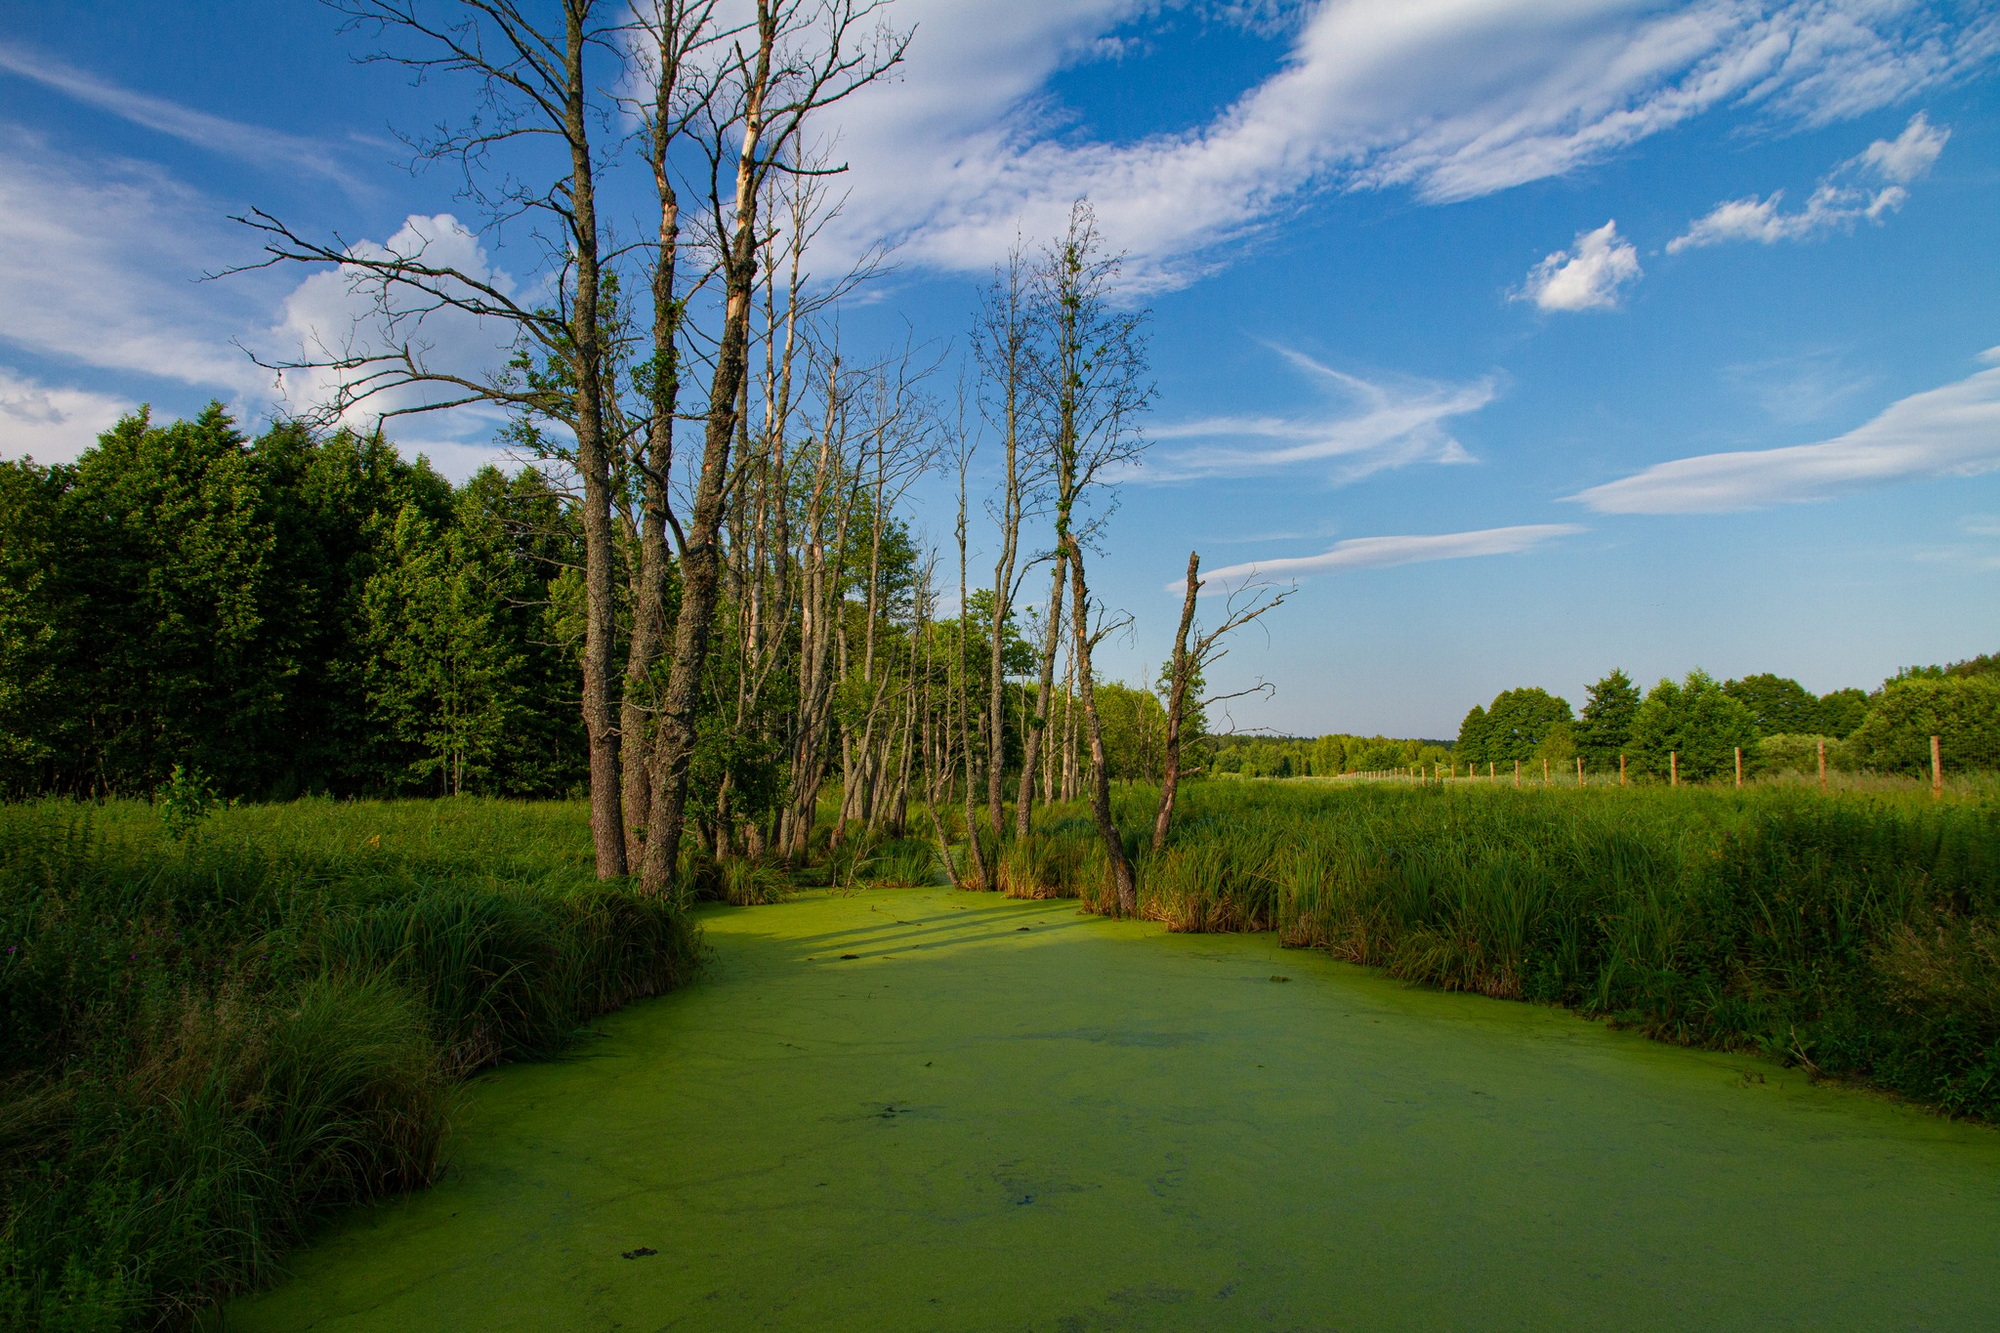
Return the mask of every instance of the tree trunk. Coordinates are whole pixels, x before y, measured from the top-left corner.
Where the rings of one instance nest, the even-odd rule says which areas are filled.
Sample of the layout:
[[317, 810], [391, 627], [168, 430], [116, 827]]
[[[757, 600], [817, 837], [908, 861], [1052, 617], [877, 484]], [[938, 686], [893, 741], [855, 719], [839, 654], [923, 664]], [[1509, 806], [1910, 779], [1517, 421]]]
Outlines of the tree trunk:
[[583, 6], [565, 5], [565, 80], [564, 126], [571, 153], [570, 195], [574, 213], [575, 301], [570, 323], [578, 468], [583, 485], [582, 525], [585, 544], [586, 629], [582, 665], [582, 708], [589, 748], [590, 818], [598, 877], [612, 879], [628, 872], [620, 779], [620, 738], [614, 706], [616, 607], [613, 585], [614, 548], [608, 454], [603, 427], [604, 390], [600, 300], [601, 280], [583, 56], [586, 44]]
[[1191, 552], [1187, 570], [1184, 602], [1172, 653], [1161, 790], [1150, 849], [1157, 854], [1165, 847], [1173, 815], [1180, 771], [1182, 719], [1186, 703], [1191, 667], [1188, 642], [1200, 586], [1198, 553]]
[[1092, 811], [1111, 872], [1118, 913], [1128, 916], [1137, 915], [1136, 876], [1113, 818], [1108, 770], [1101, 722], [1095, 702], [1088, 614], [1088, 596], [1080, 545], [1073, 536], [1066, 536], [1071, 580], [1071, 616], [1079, 696], [1084, 712], [1092, 762]]
[[1033, 799], [1033, 778], [1037, 758], [1045, 744], [1054, 680], [1054, 669], [1061, 628], [1067, 551], [1060, 547], [1056, 553], [1042, 650], [1034, 716], [1024, 738], [1024, 755], [1017, 795], [1015, 831], [1017, 837], [1025, 837], [1029, 831]]

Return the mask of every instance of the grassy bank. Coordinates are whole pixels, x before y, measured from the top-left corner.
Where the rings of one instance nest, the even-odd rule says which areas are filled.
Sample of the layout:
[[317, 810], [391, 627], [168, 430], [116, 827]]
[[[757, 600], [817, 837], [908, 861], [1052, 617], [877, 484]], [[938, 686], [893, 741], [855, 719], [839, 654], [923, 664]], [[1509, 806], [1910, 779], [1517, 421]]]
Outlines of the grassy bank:
[[266, 1279], [284, 1249], [335, 1207], [427, 1183], [442, 1163], [456, 1079], [485, 1064], [558, 1052], [592, 1016], [677, 985], [697, 962], [698, 938], [675, 907], [593, 879], [587, 823], [577, 806], [464, 800], [378, 804], [314, 802], [220, 811], [179, 842], [166, 838], [155, 810], [142, 804], [0, 806], [0, 1327], [76, 1330], [171, 1325], [216, 1296]]
[[[1637, 1026], [1666, 1041], [1760, 1051], [1824, 1072], [1871, 1083], [1952, 1114], [2000, 1121], [2000, 806], [1988, 798], [1933, 801], [1917, 789], [1825, 794], [1786, 784], [1736, 789], [1519, 789], [1472, 784], [1444, 786], [1207, 783], [1189, 789], [1169, 847], [1141, 860], [1141, 914], [1181, 931], [1275, 930], [1288, 945], [1316, 948], [1415, 982], [1571, 1007]], [[1056, 809], [1002, 855], [1000, 886], [1015, 896], [1076, 896], [1097, 907], [1104, 873], [1089, 821], [1077, 811]], [[1151, 791], [1121, 792], [1119, 820], [1132, 847], [1151, 817]]]

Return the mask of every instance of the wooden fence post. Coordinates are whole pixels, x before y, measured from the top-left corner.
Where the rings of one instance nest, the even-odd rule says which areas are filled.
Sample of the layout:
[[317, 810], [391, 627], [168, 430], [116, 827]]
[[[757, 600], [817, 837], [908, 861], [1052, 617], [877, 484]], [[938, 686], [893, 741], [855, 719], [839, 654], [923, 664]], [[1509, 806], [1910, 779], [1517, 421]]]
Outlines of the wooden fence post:
[[1544, 786], [1548, 785], [1550, 780], [1550, 763], [1545, 754], [1543, 761], [1544, 775]]
[[1932, 778], [1932, 795], [1934, 800], [1941, 798], [1942, 787], [1941, 744], [1939, 735], [1932, 735], [1930, 739]]
[[1517, 788], [1521, 786], [1521, 761], [1517, 758], [1515, 761], [1514, 784]]
[[1621, 752], [1619, 759], [1619, 770], [1620, 784], [1621, 788], [1626, 786], [1627, 756]]
[[1577, 770], [1577, 782], [1579, 789], [1583, 788], [1585, 784], [1584, 773], [1584, 759], [1579, 755], [1576, 760]]
[[1678, 786], [1678, 761], [1677, 752], [1670, 750], [1670, 786]]
[[1817, 753], [1819, 786], [1824, 791], [1827, 785], [1827, 771], [1825, 737], [1818, 737], [1817, 742]]
[[1735, 785], [1740, 789], [1743, 785], [1743, 767], [1742, 748], [1738, 745], [1734, 748], [1735, 768]]
[[1494, 761], [1489, 761], [1489, 781], [1496, 779], [1496, 767]]

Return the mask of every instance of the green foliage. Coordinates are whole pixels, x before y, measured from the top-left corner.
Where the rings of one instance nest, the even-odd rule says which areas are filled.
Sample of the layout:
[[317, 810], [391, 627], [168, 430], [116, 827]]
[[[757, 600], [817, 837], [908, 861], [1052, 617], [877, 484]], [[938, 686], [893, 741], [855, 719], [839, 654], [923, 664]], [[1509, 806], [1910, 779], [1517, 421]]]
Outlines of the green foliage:
[[586, 819], [578, 807], [466, 801], [444, 806], [322, 802], [213, 811], [201, 837], [170, 842], [143, 803], [0, 805], [0, 1288], [0, 1325], [10, 1328], [139, 1328], [177, 1322], [215, 1296], [269, 1279], [283, 1251], [338, 1205], [424, 1184], [441, 1164], [454, 1076], [494, 1060], [551, 1054], [569, 1044], [590, 1016], [677, 984], [695, 964], [699, 940], [673, 905], [594, 880]]
[[1670, 755], [1676, 755], [1682, 781], [1703, 781], [1733, 773], [1736, 747], [1752, 754], [1757, 740], [1756, 724], [1750, 710], [1707, 674], [1696, 669], [1681, 682], [1663, 679], [1646, 695], [1634, 718], [1631, 745], [1634, 772], [1665, 776], [1671, 769]]
[[1989, 769], [2000, 767], [2000, 676], [1972, 673], [1956, 675], [1904, 677], [1885, 686], [1850, 741], [1858, 765], [1880, 771], [1929, 774], [1931, 736], [1938, 735], [1945, 764], [1954, 771], [1968, 768]]
[[1821, 735], [1780, 733], [1761, 737], [1757, 744], [1755, 772], [1764, 773], [1787, 773], [1810, 774], [1818, 772], [1819, 748], [1824, 743], [1828, 768], [1832, 770], [1843, 770], [1852, 766], [1849, 749], [1840, 738]]
[[1837, 737], [1846, 737], [1859, 727], [1865, 716], [1869, 701], [1867, 693], [1857, 688], [1846, 688], [1828, 693], [1820, 698], [1816, 728], [1820, 734]]
[[421, 461], [406, 465], [384, 441], [340, 433], [321, 440], [288, 423], [247, 441], [219, 405], [192, 420], [156, 426], [144, 413], [122, 420], [72, 467], [0, 466], [0, 785], [11, 792], [150, 793], [179, 764], [201, 769], [224, 795], [281, 799], [305, 790], [355, 794], [411, 789], [560, 793], [574, 784], [583, 762], [573, 664], [548, 613], [556, 570], [574, 562], [575, 534], [548, 484], [532, 470], [511, 481], [490, 469], [456, 491]]
[[170, 841], [181, 842], [211, 813], [216, 801], [215, 792], [205, 776], [176, 763], [168, 780], [154, 793], [154, 802], [160, 814], [162, 829]]
[[1725, 682], [1722, 688], [1726, 694], [1744, 704], [1749, 711], [1760, 735], [1817, 732], [1820, 715], [1819, 699], [1795, 680], [1767, 672]]
[[1590, 769], [1604, 772], [1616, 768], [1619, 756], [1630, 747], [1632, 728], [1641, 700], [1639, 691], [1622, 669], [1614, 669], [1588, 689], [1588, 698], [1575, 729], [1576, 747]]
[[1100, 682], [1095, 689], [1096, 706], [1102, 725], [1109, 773], [1114, 781], [1160, 781], [1165, 740], [1166, 710], [1159, 697], [1152, 692], [1112, 682]]
[[1474, 705], [1462, 720], [1461, 727], [1453, 752], [1459, 759], [1473, 763], [1487, 762], [1487, 740], [1489, 729], [1487, 711], [1482, 705]]
[[1503, 764], [1534, 759], [1550, 728], [1559, 723], [1568, 724], [1573, 720], [1568, 702], [1539, 688], [1527, 687], [1501, 692], [1484, 711], [1483, 717], [1466, 719], [1476, 724], [1470, 747], [1463, 732], [1455, 753], [1457, 758], [1476, 764], [1492, 763]]
[[1413, 768], [1451, 763], [1454, 751], [1438, 741], [1329, 734], [1312, 739], [1248, 735], [1218, 738], [1210, 772], [1245, 777], [1337, 777], [1344, 773]]

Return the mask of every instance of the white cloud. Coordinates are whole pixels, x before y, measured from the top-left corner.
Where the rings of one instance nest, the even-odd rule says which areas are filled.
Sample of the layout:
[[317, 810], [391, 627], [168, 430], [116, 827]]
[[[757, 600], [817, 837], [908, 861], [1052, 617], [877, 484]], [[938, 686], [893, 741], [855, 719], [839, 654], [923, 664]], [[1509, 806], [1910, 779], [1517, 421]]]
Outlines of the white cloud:
[[[377, 291], [363, 269], [323, 269], [303, 279], [284, 300], [279, 321], [261, 341], [263, 358], [274, 363], [384, 350], [396, 342], [409, 341], [426, 369], [480, 380], [503, 363], [514, 332], [504, 321], [484, 319], [449, 307], [413, 312], [390, 327], [377, 305]], [[515, 285], [509, 275], [494, 267], [477, 235], [450, 214], [412, 215], [385, 242], [361, 241], [341, 253], [366, 258], [423, 256], [427, 263], [451, 268], [512, 295]], [[351, 423], [366, 430], [382, 412], [457, 398], [462, 392], [447, 385], [401, 386], [369, 397], [345, 413]], [[291, 410], [302, 411], [331, 402], [343, 372], [317, 368], [287, 371], [280, 377], [280, 396]], [[501, 419], [494, 409], [466, 406], [429, 418], [449, 433], [492, 429]], [[408, 305], [408, 293], [392, 293], [392, 299]]]
[[916, 38], [900, 81], [870, 90], [841, 111], [838, 156], [855, 167], [845, 226], [850, 237], [903, 236], [907, 255], [935, 267], [982, 268], [1004, 253], [1018, 232], [1050, 234], [1071, 199], [1088, 194], [1112, 243], [1135, 253], [1137, 279], [1168, 282], [1200, 268], [1201, 253], [1294, 207], [1315, 187], [1362, 189], [1407, 186], [1428, 202], [1469, 198], [1569, 171], [1719, 107], [1758, 108], [1793, 122], [1828, 123], [1891, 104], [1980, 64], [2000, 49], [2000, 17], [1980, 15], [1963, 24], [1912, 0], [1710, 0], [1665, 11], [1628, 0], [1400, 0], [1329, 0], [1309, 9], [1280, 67], [1202, 127], [1118, 144], [1079, 136], [1042, 94], [1050, 77], [1098, 38], [1152, 10], [1147, 0], [1021, 0], [1003, 7], [954, 0], [902, 0], [896, 22], [916, 24]]
[[1471, 462], [1472, 458], [1444, 426], [1450, 418], [1481, 410], [1497, 396], [1499, 386], [1491, 376], [1465, 385], [1422, 380], [1394, 383], [1375, 382], [1331, 368], [1296, 351], [1274, 348], [1296, 368], [1307, 373], [1354, 410], [1335, 416], [1303, 418], [1267, 417], [1213, 417], [1150, 429], [1155, 440], [1254, 440], [1271, 442], [1256, 446], [1216, 444], [1169, 451], [1147, 461], [1140, 475], [1146, 480], [1171, 481], [1222, 475], [1241, 476], [1313, 463], [1331, 463], [1333, 480], [1346, 483], [1382, 470], [1424, 462], [1442, 464]]
[[[221, 208], [151, 166], [119, 160], [70, 161], [30, 135], [0, 136], [0, 338], [39, 358], [179, 382], [224, 399], [243, 418], [271, 409], [301, 410], [323, 401], [332, 386], [329, 376], [294, 372], [278, 382], [236, 343], [253, 342], [268, 361], [296, 357], [304, 346], [338, 347], [380, 335], [366, 298], [331, 270], [304, 277], [277, 269], [204, 282], [203, 271], [224, 268], [248, 249], [247, 239], [220, 220]], [[468, 317], [446, 311], [413, 323], [433, 365], [473, 374], [499, 364], [507, 339]], [[408, 252], [427, 242], [431, 254], [507, 285], [507, 278], [489, 265], [478, 239], [448, 215], [410, 218], [387, 243]], [[444, 436], [489, 437], [498, 419], [490, 412], [461, 409], [437, 417], [430, 430]], [[383, 406], [420, 401], [407, 389], [352, 415], [365, 426]]]
[[[1342, 540], [1325, 552], [1314, 556], [1279, 558], [1236, 564], [1203, 573], [1204, 596], [1238, 589], [1248, 584], [1307, 575], [1442, 560], [1523, 553], [1555, 539], [1586, 530], [1573, 524], [1536, 524], [1445, 534], [1365, 537]], [[1165, 586], [1169, 592], [1181, 591], [1185, 584], [1178, 581]]]
[[1621, 287], [1643, 276], [1635, 247], [1618, 236], [1615, 219], [1594, 230], [1577, 234], [1573, 249], [1553, 251], [1531, 270], [1521, 289], [1513, 294], [1515, 300], [1532, 300], [1542, 311], [1578, 311], [1616, 308]]
[[[1632, 476], [1585, 490], [1569, 498], [1602, 513], [1690, 513], [1721, 512], [1822, 499], [1859, 487], [1920, 477], [1975, 474], [2000, 469], [2000, 366], [1951, 384], [1903, 398], [1854, 431], [1819, 443], [1766, 450], [1710, 454], [1659, 463]], [[2000, 360], [2000, 347], [1983, 354], [1986, 361]]]
[[0, 137], [0, 311], [0, 337], [40, 355], [68, 359], [98, 368], [135, 372], [245, 396], [268, 392], [269, 378], [228, 342], [234, 331], [250, 326], [259, 286], [255, 281], [200, 284], [203, 266], [228, 250], [213, 208], [153, 167], [120, 160], [70, 161], [27, 135]]
[[0, 69], [133, 123], [215, 152], [261, 165], [301, 170], [329, 178], [352, 190], [357, 182], [333, 159], [326, 145], [310, 139], [230, 120], [119, 86], [48, 55], [0, 41]]
[[1901, 184], [1907, 184], [1926, 175], [1938, 158], [1950, 136], [1950, 129], [1930, 126], [1925, 113], [1920, 112], [1913, 116], [1903, 132], [1894, 140], [1875, 140], [1852, 164], [1864, 167], [1885, 180]]
[[136, 406], [117, 396], [82, 390], [49, 386], [0, 366], [0, 457], [11, 459], [32, 458], [43, 465], [73, 461], [104, 432]]
[[[1905, 185], [1925, 175], [1941, 153], [1951, 131], [1931, 126], [1922, 111], [1913, 117], [1896, 140], [1875, 140], [1863, 153], [1842, 163], [1819, 182], [1803, 210], [1789, 214], [1781, 212], [1782, 189], [1763, 199], [1754, 195], [1720, 204], [1665, 247], [1670, 254], [1733, 240], [1767, 243], [1805, 238], [1864, 219], [1880, 224], [1886, 214], [1900, 209], [1909, 196]], [[1870, 188], [1841, 183], [1855, 175], [1871, 175], [1886, 183]]]

